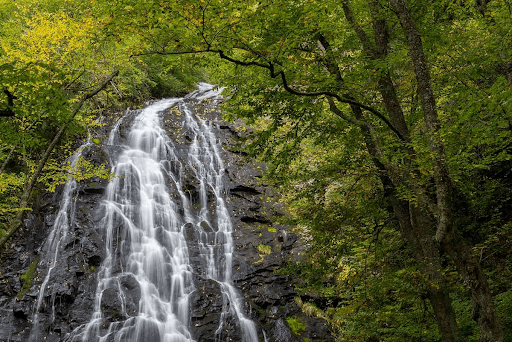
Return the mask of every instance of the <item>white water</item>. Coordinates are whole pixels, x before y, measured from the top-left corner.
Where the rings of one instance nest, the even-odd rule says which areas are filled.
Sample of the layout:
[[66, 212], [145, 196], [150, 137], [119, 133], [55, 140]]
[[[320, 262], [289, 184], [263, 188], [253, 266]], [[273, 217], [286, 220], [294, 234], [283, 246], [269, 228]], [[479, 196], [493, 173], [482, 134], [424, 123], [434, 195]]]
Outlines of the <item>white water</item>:
[[[141, 112], [134, 121], [124, 151], [117, 157], [112, 172], [116, 175], [108, 186], [103, 204], [104, 216], [100, 225], [106, 244], [106, 254], [98, 273], [98, 283], [93, 313], [89, 323], [75, 330], [69, 337], [69, 341], [88, 341], [178, 342], [195, 341], [189, 330], [189, 296], [195, 290], [185, 235], [185, 225], [192, 225], [195, 229], [202, 258], [206, 267], [204, 276], [219, 283], [224, 301], [222, 318], [215, 337], [220, 341], [225, 321], [230, 315], [239, 321], [244, 342], [258, 342], [255, 324], [243, 314], [243, 299], [233, 285], [232, 272], [233, 243], [231, 222], [225, 202], [226, 187], [224, 179], [224, 168], [220, 153], [221, 149], [211, 127], [208, 123], [192, 113], [189, 102], [184, 99], [168, 99], [152, 104]], [[176, 104], [184, 116], [183, 128], [193, 134], [188, 153], [188, 167], [179, 161], [175, 153], [173, 144], [160, 126], [160, 112]], [[200, 208], [192, 208], [182, 183], [185, 168], [193, 170], [199, 187]], [[102, 296], [114, 293], [121, 305], [119, 322], [108, 323], [105, 319]], [[215, 101], [222, 90], [213, 90], [210, 85], [200, 84], [199, 90], [186, 97], [199, 101], [209, 98]], [[126, 284], [127, 279], [135, 280], [140, 290], [140, 299], [137, 310], [133, 310]], [[174, 196], [170, 196], [168, 184], [176, 191], [181, 204], [174, 200]], [[116, 125], [109, 139], [109, 143], [113, 142], [119, 125]], [[202, 225], [213, 227], [213, 231], [206, 232]], [[208, 194], [213, 194], [213, 200], [208, 201]], [[213, 206], [213, 212], [207, 208]]]
[[[242, 331], [243, 341], [252, 342], [258, 340], [255, 324], [245, 316], [242, 306], [243, 301], [240, 295], [233, 285], [232, 274], [233, 245], [232, 234], [232, 223], [225, 202], [226, 187], [224, 179], [224, 166], [220, 154], [220, 148], [211, 126], [204, 120], [192, 114], [191, 110], [184, 103], [179, 106], [185, 115], [185, 126], [194, 133], [188, 156], [188, 162], [194, 172], [199, 184], [200, 209], [195, 224], [195, 228], [199, 233], [200, 238], [199, 243], [201, 251], [201, 255], [207, 267], [205, 276], [220, 283], [224, 300], [224, 305], [221, 322], [217, 330], [216, 334], [221, 336], [225, 318], [230, 315], [238, 318]], [[215, 208], [213, 212], [215, 217], [211, 217], [208, 207], [208, 192], [213, 193], [215, 200]], [[204, 226], [217, 228], [212, 232], [206, 232], [203, 228]], [[205, 98], [206, 94], [198, 96], [199, 100]]]
[[[60, 204], [60, 208], [49, 235], [45, 241], [40, 255], [44, 256], [39, 263], [39, 269], [48, 267], [45, 277], [40, 287], [37, 301], [35, 305], [32, 326], [29, 341], [36, 341], [39, 337], [39, 314], [46, 289], [52, 289], [48, 284], [53, 270], [56, 266], [59, 253], [68, 236], [69, 228], [73, 225], [75, 217], [75, 200], [74, 196], [77, 185], [76, 180], [70, 175], [63, 189], [62, 197]], [[91, 144], [89, 140], [79, 148], [69, 159], [70, 167], [74, 167], [82, 154], [83, 150]], [[54, 291], [51, 296], [51, 306], [52, 310], [51, 317], [51, 323], [55, 318], [55, 309], [54, 305], [55, 299]]]

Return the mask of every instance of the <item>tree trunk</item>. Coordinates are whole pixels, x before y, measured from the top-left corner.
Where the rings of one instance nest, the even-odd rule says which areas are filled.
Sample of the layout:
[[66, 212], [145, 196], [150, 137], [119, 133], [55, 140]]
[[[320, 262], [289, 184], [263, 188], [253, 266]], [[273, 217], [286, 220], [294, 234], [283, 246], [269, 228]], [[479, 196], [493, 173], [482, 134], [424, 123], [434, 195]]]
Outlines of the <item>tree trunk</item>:
[[60, 128], [46, 149], [39, 162], [37, 167], [29, 181], [27, 182], [20, 200], [18, 210], [12, 222], [10, 222], [10, 228], [4, 236], [0, 240], [0, 249], [2, 249], [6, 243], [22, 225], [25, 212], [29, 209], [28, 206], [32, 191], [46, 163], [58, 142], [69, 124], [80, 110], [85, 102], [107, 87], [114, 77], [118, 75], [119, 71], [115, 70], [110, 76], [95, 89], [91, 92], [85, 95], [79, 102], [64, 124]]
[[427, 292], [426, 294], [433, 308], [439, 331], [444, 342], [461, 342], [455, 314], [449, 294], [449, 285], [441, 271], [442, 267], [438, 245], [432, 238], [432, 231], [433, 224], [428, 215], [419, 208], [410, 204], [406, 201], [397, 198], [395, 189], [391, 181], [384, 180], [388, 195], [395, 215], [399, 222], [401, 235], [407, 240], [417, 264], [421, 272], [428, 276]]
[[1, 175], [7, 166], [8, 163], [14, 151], [15, 147], [14, 145], [10, 150], [6, 158], [2, 164], [2, 166], [0, 168], [0, 175]]
[[430, 140], [430, 148], [434, 158], [434, 175], [436, 190], [436, 211], [437, 227], [434, 240], [443, 245], [457, 267], [460, 275], [470, 291], [474, 314], [473, 317], [479, 325], [482, 342], [500, 342], [504, 340], [503, 330], [492, 301], [492, 297], [479, 263], [472, 254], [471, 250], [463, 238], [459, 236], [451, 222], [451, 200], [452, 188], [445, 155], [444, 145], [439, 135], [440, 125], [437, 114], [436, 103], [431, 84], [430, 74], [424, 53], [420, 34], [403, 0], [389, 0], [398, 17], [407, 39], [416, 77], [421, 105], [424, 115], [425, 127]]
[[457, 267], [464, 281], [465, 286], [470, 290], [472, 305], [473, 308], [472, 317], [479, 325], [481, 337], [481, 341], [491, 342], [500, 341], [504, 341], [504, 335], [500, 321], [495, 310], [492, 296], [488, 284], [487, 280], [481, 269], [480, 265], [472, 250], [462, 236], [456, 235], [449, 244], [445, 244], [446, 251]]
[[440, 124], [438, 117], [435, 98], [431, 84], [430, 74], [424, 53], [420, 34], [415, 25], [403, 0], [389, 0], [396, 12], [408, 42], [410, 54], [414, 67], [421, 105], [423, 111], [426, 133], [430, 140], [430, 148], [434, 158], [434, 178], [436, 186], [437, 212], [436, 211], [437, 222], [436, 240], [440, 242], [445, 239], [451, 227], [451, 205], [450, 201], [451, 193], [451, 182], [446, 161], [444, 145], [439, 134], [440, 130]]
[[[402, 237], [407, 241], [413, 252], [413, 256], [421, 271], [429, 280], [427, 286], [426, 295], [432, 305], [440, 333], [444, 342], [459, 342], [459, 332], [446, 281], [441, 272], [440, 258], [439, 251], [428, 233], [432, 226], [423, 226], [418, 229], [411, 221], [411, 216], [408, 202], [396, 199], [396, 189], [389, 175], [394, 172], [381, 162], [382, 153], [371, 131], [363, 125], [361, 128], [366, 146], [375, 166], [381, 171], [380, 175], [381, 181], [385, 189], [385, 195], [391, 202], [394, 214], [398, 219]], [[347, 19], [353, 26], [367, 55], [374, 59], [383, 58], [387, 53], [387, 30], [385, 22], [377, 19], [379, 10], [376, 3], [372, 2], [372, 8], [374, 20], [374, 30], [376, 39], [375, 48], [366, 34], [358, 25], [352, 13], [348, 1], [343, 1], [343, 8]], [[390, 75], [386, 70], [379, 78], [379, 90], [381, 94], [391, 122], [404, 138], [405, 142], [409, 142], [409, 131], [406, 124], [402, 108]], [[319, 42], [325, 52], [324, 63], [328, 71], [333, 75], [340, 86], [344, 83], [337, 64], [329, 55], [331, 48], [329, 43], [324, 36], [319, 35]], [[362, 109], [356, 106], [351, 106], [352, 111], [357, 120], [364, 121]], [[333, 102], [330, 109], [335, 109]], [[420, 213], [419, 209], [414, 210]]]
[[[386, 197], [390, 200], [394, 215], [398, 219], [401, 235], [408, 242], [420, 271], [428, 277], [427, 291], [426, 295], [432, 305], [440, 334], [445, 342], [460, 342], [459, 332], [454, 310], [449, 295], [448, 284], [441, 271], [441, 265], [439, 249], [431, 237], [432, 225], [432, 220], [428, 218], [428, 214], [415, 206], [411, 206], [408, 201], [400, 200], [396, 197], [396, 185], [404, 181], [400, 176], [391, 176], [394, 172], [379, 161], [375, 152], [376, 146], [372, 146], [369, 136], [371, 132], [363, 130], [368, 149], [374, 160], [375, 166], [382, 171], [381, 180], [386, 190]], [[375, 60], [385, 58], [388, 51], [388, 34], [386, 22], [382, 18], [380, 5], [375, 1], [370, 1], [372, 16], [372, 23], [375, 39], [374, 44], [356, 21], [347, 0], [343, 1], [343, 7], [346, 19], [350, 22], [357, 34], [365, 52], [370, 58]], [[389, 71], [381, 70], [378, 80], [379, 90], [391, 122], [396, 129], [400, 132], [405, 142], [409, 142], [409, 132], [398, 96]], [[402, 146], [411, 157], [404, 161], [406, 167], [410, 168], [410, 160], [414, 158], [414, 152], [410, 147]], [[428, 206], [428, 202], [423, 195], [418, 197], [421, 207], [426, 210]], [[415, 193], [422, 194], [423, 191], [416, 189]], [[413, 184], [412, 188], [416, 188]]]

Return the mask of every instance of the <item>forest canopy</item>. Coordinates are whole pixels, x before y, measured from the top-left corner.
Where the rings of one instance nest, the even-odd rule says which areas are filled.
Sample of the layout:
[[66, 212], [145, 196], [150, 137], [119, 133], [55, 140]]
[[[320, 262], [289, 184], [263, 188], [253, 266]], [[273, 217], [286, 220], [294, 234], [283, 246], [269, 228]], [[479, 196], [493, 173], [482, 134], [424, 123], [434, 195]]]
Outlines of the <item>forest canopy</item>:
[[[512, 2], [508, 0], [440, 0], [431, 2], [400, 0], [196, 1], [74, 0], [0, 1], [0, 74], [4, 96], [0, 104], [0, 189], [0, 207], [4, 236], [18, 226], [37, 189], [52, 188], [61, 180], [59, 167], [78, 137], [86, 135], [87, 128], [99, 124], [98, 118], [156, 97], [174, 96], [192, 88], [195, 81], [206, 80], [227, 86], [226, 119], [243, 119], [253, 131], [241, 145], [250, 155], [268, 163], [265, 181], [279, 188], [289, 213], [279, 219], [294, 226], [308, 243], [307, 257], [283, 271], [300, 275], [297, 300], [305, 312], [327, 319], [340, 341], [503, 341], [512, 339], [512, 258], [511, 185], [512, 101]], [[39, 157], [51, 147], [47, 160], [37, 174]], [[61, 136], [54, 135], [64, 126]]]

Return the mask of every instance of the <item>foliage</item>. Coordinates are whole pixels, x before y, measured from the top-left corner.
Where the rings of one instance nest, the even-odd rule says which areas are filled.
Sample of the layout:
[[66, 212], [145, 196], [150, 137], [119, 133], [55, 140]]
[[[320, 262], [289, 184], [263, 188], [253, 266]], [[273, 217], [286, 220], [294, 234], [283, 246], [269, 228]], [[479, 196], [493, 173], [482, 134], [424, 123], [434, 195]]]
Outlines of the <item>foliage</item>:
[[35, 276], [36, 272], [36, 269], [39, 259], [37, 256], [32, 262], [27, 270], [20, 278], [23, 283], [21, 291], [17, 294], [17, 298], [20, 299], [29, 291], [32, 286], [33, 280]]
[[[0, 82], [16, 96], [14, 118], [0, 118], [0, 160], [10, 160], [0, 175], [0, 211], [16, 212], [16, 199], [39, 154], [82, 96], [115, 67], [122, 71], [109, 90], [94, 98], [73, 122], [60, 148], [91, 126], [104, 109], [142, 102], [153, 96], [169, 96], [191, 87], [207, 71], [210, 79], [227, 85], [226, 119], [243, 119], [254, 129], [240, 144], [251, 155], [269, 163], [264, 181], [279, 187], [290, 213], [284, 220], [295, 225], [309, 247], [305, 259], [288, 267], [302, 279], [297, 285], [303, 309], [327, 319], [340, 340], [387, 341], [432, 341], [441, 339], [428, 294], [441, 288], [450, 292], [462, 339], [470, 341], [480, 338], [471, 314], [469, 290], [454, 255], [439, 248], [439, 277], [434, 280], [401, 228], [393, 196], [410, 208], [419, 208], [434, 222], [441, 221], [439, 169], [444, 166], [452, 193], [449, 211], [452, 228], [472, 244], [474, 256], [484, 268], [501, 317], [506, 327], [510, 316], [511, 251], [512, 122], [511, 1], [494, 0], [481, 7], [467, 1], [406, 2], [421, 37], [435, 102], [437, 126], [428, 117], [407, 33], [393, 1], [265, 1], [137, 1], [129, 0], [78, 2], [80, 1], [28, 0], [2, 3], [0, 10]], [[51, 189], [69, 177], [61, 156], [50, 161], [40, 182]], [[386, 100], [396, 97], [408, 134], [397, 133], [392, 107]], [[84, 161], [78, 168], [86, 178], [98, 173]], [[416, 233], [437, 237], [435, 223]], [[385, 22], [387, 31], [379, 35], [379, 25]], [[266, 255], [268, 246], [259, 245], [257, 250]], [[386, 48], [378, 48], [381, 40], [387, 40]], [[291, 318], [289, 325], [299, 329]]]
[[509, 290], [500, 294], [496, 296], [498, 309], [501, 314], [501, 318], [503, 323], [505, 327], [505, 340], [512, 340], [512, 290]]
[[[365, 340], [437, 340], [436, 323], [425, 293], [439, 285], [420, 271], [409, 246], [405, 244], [382, 182], [382, 170], [373, 162], [363, 128], [344, 118], [353, 109], [350, 104], [339, 104], [339, 113], [334, 113], [324, 99], [334, 93], [350, 97], [389, 116], [380, 89], [384, 75], [389, 75], [403, 110], [411, 139], [401, 142], [380, 117], [365, 112], [364, 120], [371, 125], [382, 152], [381, 163], [392, 166], [398, 197], [413, 206], [422, 204], [422, 197], [436, 198], [434, 179], [439, 159], [445, 159], [454, 190], [453, 221], [456, 228], [482, 249], [484, 261], [497, 246], [490, 247], [492, 236], [501, 235], [510, 201], [508, 187], [511, 155], [510, 104], [510, 52], [501, 42], [509, 38], [511, 25], [504, 1], [494, 1], [483, 15], [476, 6], [449, 1], [417, 4], [410, 9], [422, 36], [437, 102], [440, 129], [428, 132], [419, 96], [417, 78], [409, 56], [409, 48], [400, 25], [388, 2], [347, 1], [356, 20], [351, 22], [344, 7], [333, 1], [291, 1], [286, 4], [265, 1], [223, 4], [216, 2], [177, 2], [181, 15], [174, 16], [172, 11], [164, 11], [180, 39], [173, 42], [169, 36], [160, 35], [162, 43], [148, 48], [156, 53], [215, 53], [232, 64], [217, 63], [212, 75], [233, 87], [226, 107], [228, 119], [243, 118], [254, 128], [254, 134], [245, 141], [246, 151], [270, 164], [266, 180], [280, 187], [291, 213], [290, 222], [295, 224], [311, 246], [305, 261], [290, 267], [305, 279], [298, 287], [303, 295], [313, 292], [326, 300], [323, 308], [342, 338], [359, 338]], [[468, 320], [468, 295], [461, 288], [462, 280], [447, 256], [443, 256], [441, 271], [450, 291], [458, 297], [453, 303], [460, 317], [461, 332], [469, 341], [478, 337]], [[376, 39], [372, 26], [376, 17], [369, 3], [379, 4], [380, 14], [388, 23], [389, 45], [387, 52], [376, 57], [360, 38], [364, 34], [373, 43]], [[432, 149], [431, 139], [441, 142], [445, 148], [445, 158]], [[340, 75], [332, 73], [332, 60], [339, 67]], [[331, 43], [318, 49], [321, 36]]]
[[271, 254], [272, 251], [272, 247], [267, 245], [261, 244], [260, 243], [257, 247], [258, 251], [263, 254], [266, 255], [267, 255]]
[[[137, 35], [126, 36], [123, 32], [109, 29], [116, 26], [109, 3], [102, 1], [85, 2], [70, 0], [62, 1], [48, 0], [43, 1], [25, 0], [14, 2], [2, 2], [0, 12], [0, 80], [3, 88], [14, 96], [12, 107], [3, 93], [0, 97], [0, 110], [11, 107], [15, 115], [0, 118], [0, 212], [11, 213], [21, 210], [19, 202], [27, 179], [34, 173], [41, 156], [61, 126], [67, 125], [65, 133], [52, 156], [46, 164], [39, 179], [40, 186], [52, 191], [71, 175], [79, 180], [96, 176], [109, 178], [105, 165], [97, 168], [82, 158], [74, 169], [68, 170], [67, 156], [71, 154], [69, 146], [88, 131], [99, 127], [98, 118], [121, 108], [140, 105], [152, 97], [173, 96], [193, 87], [194, 82], [204, 77], [200, 66], [191, 72], [184, 68], [187, 63], [186, 58], [170, 60], [164, 56], [133, 56], [144, 45]], [[82, 110], [71, 118], [71, 114], [81, 98], [105, 79], [116, 68], [121, 74], [111, 82], [109, 87], [86, 102]], [[12, 215], [3, 215], [0, 220], [2, 231], [8, 226]]]
[[7, 173], [3, 172], [5, 173], [0, 174], [0, 192], [2, 207], [0, 207], [0, 213], [4, 214], [10, 211], [17, 210], [12, 208], [17, 202], [18, 199], [16, 195], [18, 194], [25, 181], [24, 175], [17, 173]]
[[57, 187], [66, 183], [69, 179], [71, 177], [78, 182], [96, 177], [102, 179], [111, 180], [112, 175], [106, 162], [100, 165], [96, 165], [80, 156], [76, 163], [71, 166], [69, 161], [62, 163], [47, 163], [45, 168], [46, 174], [40, 178], [40, 182], [45, 185], [47, 191], [51, 192], [55, 192], [56, 188]]
[[18, 173], [9, 173], [5, 172], [0, 174], [0, 237], [2, 237], [9, 228], [8, 225], [13, 216], [13, 214], [20, 210], [25, 210], [28, 208], [21, 208], [17, 207], [19, 199], [19, 195], [26, 180], [25, 175]]
[[301, 322], [299, 318], [297, 317], [287, 317], [286, 320], [287, 324], [291, 331], [294, 335], [299, 335], [303, 332], [305, 331], [305, 324]]
[[[300, 274], [298, 288], [305, 300], [312, 292], [341, 339], [358, 339], [370, 341], [436, 340], [440, 338], [427, 296], [442, 287], [452, 294], [463, 338], [475, 339], [477, 335], [468, 319], [469, 297], [463, 288], [465, 273], [456, 269], [456, 254], [438, 250], [437, 279], [433, 279], [424, 261], [419, 260], [412, 240], [406, 241], [392, 197], [406, 204], [407, 211], [418, 206], [439, 226], [425, 224], [419, 232], [432, 239], [438, 236], [442, 213], [447, 213], [452, 226], [482, 252], [480, 259], [488, 274], [497, 263], [501, 271], [511, 268], [492, 256], [496, 251], [507, 256], [504, 224], [511, 218], [506, 213], [511, 204], [509, 190], [512, 143], [510, 88], [512, 78], [510, 41], [510, 3], [506, 0], [493, 0], [484, 9], [467, 2], [444, 1], [416, 3], [406, 2], [421, 37], [434, 95], [428, 96], [436, 102], [435, 121], [427, 111], [423, 94], [427, 88], [418, 75], [410, 41], [396, 5], [399, 1], [249, 1], [187, 1], [147, 2], [119, 0], [111, 8], [114, 13], [122, 14], [116, 24], [124, 29], [124, 36], [140, 42], [140, 56], [197, 56], [209, 69], [211, 78], [230, 86], [229, 101], [225, 102], [226, 119], [242, 118], [255, 129], [241, 144], [249, 154], [269, 163], [265, 181], [278, 186], [290, 211], [289, 222], [294, 224], [310, 247], [306, 258], [289, 269]], [[509, 286], [496, 286], [512, 278], [495, 274], [490, 283], [495, 295], [506, 292]], [[393, 97], [398, 102], [407, 132], [397, 130], [396, 111], [388, 101]], [[442, 178], [448, 179], [453, 202], [448, 209], [442, 200], [447, 194]], [[384, 21], [387, 30], [378, 32]]]

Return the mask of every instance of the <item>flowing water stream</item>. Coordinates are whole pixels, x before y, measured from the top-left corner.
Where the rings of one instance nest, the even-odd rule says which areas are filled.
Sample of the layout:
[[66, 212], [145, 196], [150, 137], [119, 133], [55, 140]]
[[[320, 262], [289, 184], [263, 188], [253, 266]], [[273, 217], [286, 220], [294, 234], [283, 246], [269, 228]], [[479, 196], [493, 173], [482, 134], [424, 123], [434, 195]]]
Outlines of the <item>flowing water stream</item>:
[[[244, 314], [243, 301], [232, 280], [233, 254], [232, 224], [225, 200], [227, 190], [221, 153], [221, 149], [210, 123], [193, 113], [191, 104], [205, 100], [216, 101], [221, 90], [200, 83], [199, 90], [181, 99], [168, 99], [157, 102], [140, 111], [134, 120], [127, 139], [119, 155], [112, 156], [114, 177], [108, 186], [101, 204], [102, 218], [99, 227], [105, 242], [105, 256], [97, 272], [98, 280], [93, 313], [89, 322], [69, 334], [65, 341], [83, 342], [102, 341], [175, 342], [196, 341], [190, 332], [190, 296], [195, 290], [193, 267], [190, 262], [186, 236], [187, 227], [193, 227], [204, 271], [202, 276], [217, 282], [222, 292], [223, 307], [216, 337], [220, 342], [228, 318], [238, 322], [244, 342], [258, 342], [258, 337], [255, 324]], [[177, 106], [183, 118], [183, 130], [191, 132], [185, 158], [178, 158], [177, 148], [161, 127], [161, 112], [172, 106]], [[113, 298], [120, 303], [120, 310], [114, 319], [105, 316], [105, 297]], [[199, 200], [193, 203], [184, 186], [184, 177], [193, 177], [198, 189]], [[116, 144], [119, 124], [111, 132], [108, 144]]]
[[[38, 296], [35, 304], [32, 327], [29, 341], [36, 341], [40, 335], [39, 328], [39, 312], [47, 289], [51, 291], [52, 287], [48, 285], [53, 269], [57, 266], [59, 254], [63, 244], [67, 241], [69, 229], [74, 223], [75, 217], [75, 207], [77, 184], [76, 180], [71, 176], [69, 176], [62, 193], [62, 198], [60, 202], [60, 208], [55, 219], [52, 230], [42, 246], [41, 254], [43, 257], [39, 264], [44, 268], [47, 268], [45, 277], [40, 287]], [[81, 156], [84, 149], [92, 143], [88, 139], [69, 159], [70, 167], [74, 167]], [[54, 304], [55, 300], [55, 290], [51, 295], [51, 319], [54, 320], [55, 316]]]

